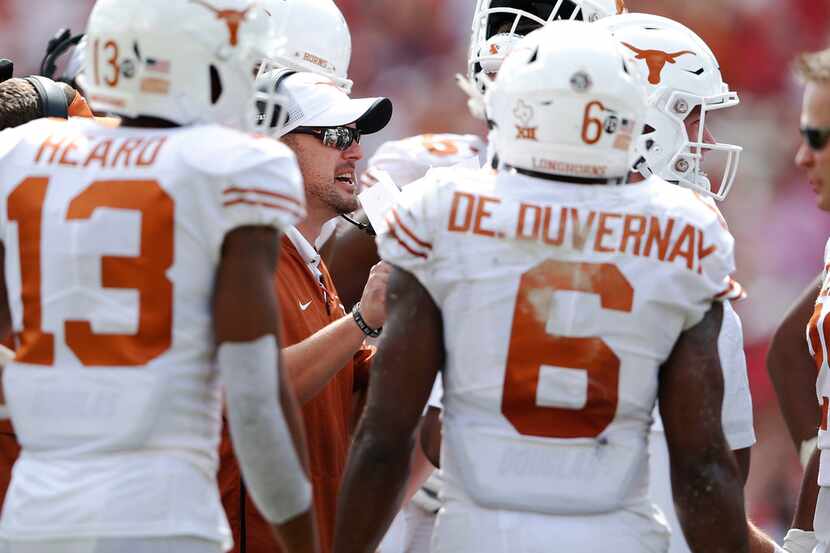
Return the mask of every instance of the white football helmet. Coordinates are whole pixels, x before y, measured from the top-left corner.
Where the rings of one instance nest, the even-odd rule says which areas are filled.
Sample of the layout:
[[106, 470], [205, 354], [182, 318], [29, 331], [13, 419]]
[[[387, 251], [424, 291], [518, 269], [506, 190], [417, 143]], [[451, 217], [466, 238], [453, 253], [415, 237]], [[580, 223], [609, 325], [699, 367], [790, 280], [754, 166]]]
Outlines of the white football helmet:
[[287, 39], [284, 46], [261, 69], [260, 74], [280, 68], [288, 68], [316, 73], [329, 78], [349, 95], [353, 83], [347, 76], [352, 47], [350, 31], [343, 15], [333, 0], [306, 0], [287, 2], [283, 0], [259, 0], [268, 12], [286, 22], [285, 31]]
[[[742, 150], [739, 146], [717, 142], [707, 142], [705, 132], [708, 113], [739, 105], [738, 95], [723, 82], [718, 63], [712, 51], [698, 35], [678, 22], [662, 17], [645, 14], [625, 14], [603, 20], [600, 25], [609, 30], [624, 47], [636, 68], [647, 82], [649, 93], [649, 108], [646, 121], [648, 127], [638, 143], [638, 158], [635, 169], [645, 176], [656, 174], [666, 180], [692, 189], [721, 201], [725, 199], [734, 183]], [[701, 166], [704, 156], [712, 152], [724, 163], [723, 175], [718, 182], [711, 181]], [[685, 122], [688, 116], [699, 111], [700, 116], [696, 136], [689, 136]]]
[[469, 96], [468, 105], [472, 114], [479, 119], [484, 119], [483, 96], [489, 83], [498, 71], [501, 64], [512, 48], [522, 37], [554, 20], [576, 20], [590, 22], [625, 11], [624, 0], [478, 0], [472, 25], [468, 59], [467, 76], [457, 75], [458, 84]]
[[91, 14], [86, 35], [86, 63], [83, 85], [93, 110], [131, 117], [146, 116], [164, 119], [180, 125], [218, 123], [250, 131], [256, 122], [254, 79], [256, 74], [256, 65], [282, 47], [281, 20], [271, 17], [252, 0], [98, 0]]
[[558, 21], [532, 33], [522, 40], [505, 60], [493, 84], [489, 87], [485, 97], [487, 113], [495, 132], [491, 134], [500, 163], [534, 172], [580, 179], [621, 180], [628, 174], [635, 156], [635, 145], [642, 131], [647, 107], [646, 90], [639, 73], [631, 66], [620, 46], [603, 27], [577, 21]]

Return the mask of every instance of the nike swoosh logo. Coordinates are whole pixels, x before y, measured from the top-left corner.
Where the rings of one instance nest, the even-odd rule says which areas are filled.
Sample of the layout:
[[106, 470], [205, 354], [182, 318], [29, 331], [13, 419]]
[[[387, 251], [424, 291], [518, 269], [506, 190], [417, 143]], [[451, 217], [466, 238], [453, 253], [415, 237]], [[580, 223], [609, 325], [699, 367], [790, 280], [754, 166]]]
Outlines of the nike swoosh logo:
[[313, 300], [310, 300], [310, 301], [304, 304], [303, 303], [299, 303], [300, 309], [303, 311], [307, 310], [308, 308], [311, 304]]

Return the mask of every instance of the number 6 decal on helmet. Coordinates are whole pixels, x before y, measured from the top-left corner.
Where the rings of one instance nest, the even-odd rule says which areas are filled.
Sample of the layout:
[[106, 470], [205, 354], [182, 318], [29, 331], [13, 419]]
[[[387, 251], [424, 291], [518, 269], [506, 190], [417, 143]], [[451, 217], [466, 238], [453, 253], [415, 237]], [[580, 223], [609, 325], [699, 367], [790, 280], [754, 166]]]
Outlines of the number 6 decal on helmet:
[[[600, 113], [604, 112], [605, 108], [601, 102], [597, 101], [592, 101], [587, 104], [585, 108], [582, 131], [581, 134], [582, 139], [586, 144], [591, 145], [596, 144], [601, 139], [604, 126], [603, 120], [591, 114], [594, 108], [598, 109]], [[589, 130], [593, 128], [594, 133], [589, 134]]]
[[[523, 273], [520, 281], [513, 320], [505, 374], [501, 411], [520, 434], [549, 438], [593, 438], [603, 432], [612, 421], [617, 410], [620, 359], [601, 337], [570, 337], [550, 334], [545, 330], [556, 291], [575, 291], [600, 295], [601, 308], [628, 313], [632, 310], [634, 290], [616, 265], [548, 260]], [[538, 405], [537, 391], [543, 366], [554, 368], [586, 371], [587, 382], [586, 399], [582, 408], [550, 407]]]

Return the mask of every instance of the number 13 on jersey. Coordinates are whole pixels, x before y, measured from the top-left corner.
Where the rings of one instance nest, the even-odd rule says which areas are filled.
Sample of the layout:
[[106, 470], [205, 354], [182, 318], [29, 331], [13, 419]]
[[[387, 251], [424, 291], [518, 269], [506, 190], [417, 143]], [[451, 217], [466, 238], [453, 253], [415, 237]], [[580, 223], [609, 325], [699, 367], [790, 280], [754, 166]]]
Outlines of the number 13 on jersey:
[[[172, 340], [173, 285], [165, 273], [173, 264], [174, 246], [174, 202], [158, 182], [149, 180], [94, 181], [70, 201], [66, 213], [66, 219], [71, 222], [89, 220], [97, 208], [109, 208], [139, 211], [141, 215], [140, 250], [137, 257], [105, 256], [101, 258], [101, 285], [106, 288], [138, 290], [138, 331], [134, 334], [95, 333], [90, 322], [85, 320], [64, 320], [65, 343], [84, 366], [141, 366], [170, 348]], [[42, 231], [45, 225], [59, 222], [43, 220], [43, 208], [50, 182], [48, 177], [31, 177], [22, 181], [7, 198], [7, 214], [10, 222], [16, 222], [18, 227], [23, 322], [16, 358], [18, 362], [53, 366], [55, 354], [54, 335], [43, 329], [42, 272], [44, 252], [48, 252]], [[61, 278], [60, 274], [49, 278]]]

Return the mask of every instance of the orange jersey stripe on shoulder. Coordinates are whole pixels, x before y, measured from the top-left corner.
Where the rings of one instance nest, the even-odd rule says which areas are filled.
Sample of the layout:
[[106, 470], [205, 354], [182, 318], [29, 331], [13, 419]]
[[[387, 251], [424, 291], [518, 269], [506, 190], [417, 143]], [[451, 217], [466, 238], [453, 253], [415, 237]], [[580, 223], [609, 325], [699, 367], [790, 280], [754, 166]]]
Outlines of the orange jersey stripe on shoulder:
[[229, 207], [240, 204], [246, 205], [261, 206], [268, 208], [284, 211], [300, 218], [304, 217], [302, 213], [293, 209], [281, 205], [263, 201], [255, 201], [239, 198], [223, 202], [223, 207]]
[[728, 225], [725, 219], [719, 209], [708, 202], [698, 192], [694, 192], [694, 197], [701, 203], [709, 210], [716, 214], [718, 221], [723, 228], [728, 231]]
[[745, 299], [747, 295], [741, 284], [730, 277], [728, 286], [725, 290], [715, 296], [715, 299], [722, 300], [720, 299], [736, 300], [734, 301]]
[[280, 199], [298, 206], [302, 206], [302, 202], [299, 199], [283, 194], [267, 190], [252, 188], [244, 188], [233, 186], [223, 191], [224, 196], [236, 193], [239, 194], [255, 194], [267, 196]]
[[427, 255], [424, 253], [416, 251], [402, 240], [401, 239], [396, 232], [394, 226], [390, 224], [389, 229], [389, 234], [396, 239], [399, 244], [407, 251], [413, 256], [420, 257], [426, 259]]
[[395, 208], [392, 209], [392, 214], [397, 225], [418, 245], [427, 249], [432, 249], [432, 245], [425, 241], [418, 238], [401, 220]]

